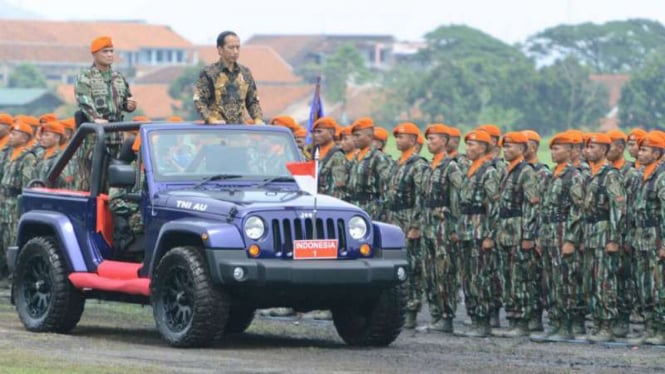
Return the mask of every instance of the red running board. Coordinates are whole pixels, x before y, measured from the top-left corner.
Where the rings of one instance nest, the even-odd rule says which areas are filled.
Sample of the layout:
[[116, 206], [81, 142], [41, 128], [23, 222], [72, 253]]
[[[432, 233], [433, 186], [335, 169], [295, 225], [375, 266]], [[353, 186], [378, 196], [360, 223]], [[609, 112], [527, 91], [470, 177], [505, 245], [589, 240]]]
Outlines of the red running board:
[[142, 264], [118, 262], [105, 260], [97, 267], [97, 273], [79, 272], [70, 273], [68, 277], [72, 284], [79, 289], [89, 289], [118, 292], [122, 293], [138, 295], [150, 296], [150, 278], [138, 278], [138, 271], [142, 266]]

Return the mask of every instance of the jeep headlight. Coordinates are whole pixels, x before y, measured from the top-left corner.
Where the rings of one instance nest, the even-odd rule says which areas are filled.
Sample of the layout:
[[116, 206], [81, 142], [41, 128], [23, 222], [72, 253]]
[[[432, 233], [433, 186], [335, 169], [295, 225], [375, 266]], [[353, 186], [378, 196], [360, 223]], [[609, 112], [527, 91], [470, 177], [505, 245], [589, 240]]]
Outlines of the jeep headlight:
[[350, 235], [354, 240], [358, 240], [364, 238], [367, 233], [367, 225], [366, 220], [359, 216], [353, 216], [349, 221], [348, 226], [348, 230]]
[[262, 237], [265, 231], [265, 227], [264, 223], [262, 219], [256, 216], [253, 216], [248, 218], [245, 222], [244, 227], [244, 232], [247, 237], [253, 240], [256, 240]]

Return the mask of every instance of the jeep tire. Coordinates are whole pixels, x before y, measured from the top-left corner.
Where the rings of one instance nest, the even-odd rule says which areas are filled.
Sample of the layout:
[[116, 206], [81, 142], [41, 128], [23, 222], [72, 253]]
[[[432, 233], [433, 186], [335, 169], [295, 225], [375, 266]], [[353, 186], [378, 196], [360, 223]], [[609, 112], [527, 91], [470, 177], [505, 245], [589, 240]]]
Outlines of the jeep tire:
[[151, 284], [151, 300], [156, 326], [163, 338], [171, 345], [177, 347], [198, 347], [207, 346], [223, 335], [229, 313], [230, 299], [224, 291], [213, 284], [201, 250], [195, 247], [187, 246], [173, 248], [166, 253], [157, 266]]
[[52, 237], [40, 237], [31, 238], [23, 247], [18, 256], [13, 282], [15, 303], [20, 320], [27, 330], [35, 332], [47, 332], [66, 333], [73, 329], [79, 321], [84, 309], [85, 299], [83, 293], [72, 285], [68, 278], [69, 273], [64, 256], [60, 251], [56, 240]]
[[234, 303], [231, 307], [227, 323], [225, 329], [225, 334], [239, 334], [244, 332], [251, 324], [255, 316], [255, 312], [256, 308], [247, 305], [242, 303]]
[[386, 346], [392, 343], [398, 336], [404, 323], [405, 309], [405, 293], [403, 284], [381, 290], [377, 297], [365, 302], [333, 307], [333, 322], [338, 333], [347, 344], [354, 346]]

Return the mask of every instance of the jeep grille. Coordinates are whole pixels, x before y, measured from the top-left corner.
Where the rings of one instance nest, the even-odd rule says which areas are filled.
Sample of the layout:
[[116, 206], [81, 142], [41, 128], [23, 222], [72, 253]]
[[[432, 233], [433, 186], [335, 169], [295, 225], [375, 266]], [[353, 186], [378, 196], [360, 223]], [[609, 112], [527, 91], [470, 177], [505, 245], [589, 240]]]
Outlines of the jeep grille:
[[338, 239], [338, 250], [343, 251], [347, 249], [345, 223], [343, 219], [336, 219], [329, 218], [325, 219], [319, 218], [316, 219], [316, 225], [317, 237], [314, 239], [314, 220], [310, 218], [304, 219], [273, 219], [271, 223], [271, 228], [273, 236], [273, 244], [276, 251], [282, 251], [288, 253], [293, 251], [293, 240], [318, 239]]

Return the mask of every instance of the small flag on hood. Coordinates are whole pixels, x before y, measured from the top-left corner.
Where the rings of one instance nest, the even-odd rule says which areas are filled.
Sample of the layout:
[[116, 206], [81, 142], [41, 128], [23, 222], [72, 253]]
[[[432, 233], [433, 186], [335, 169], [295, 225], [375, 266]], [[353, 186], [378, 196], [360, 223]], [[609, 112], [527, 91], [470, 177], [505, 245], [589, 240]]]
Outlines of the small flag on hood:
[[318, 187], [317, 184], [317, 176], [316, 170], [317, 168], [315, 160], [303, 162], [290, 162], [285, 165], [293, 176], [300, 189], [312, 195], [316, 195]]

